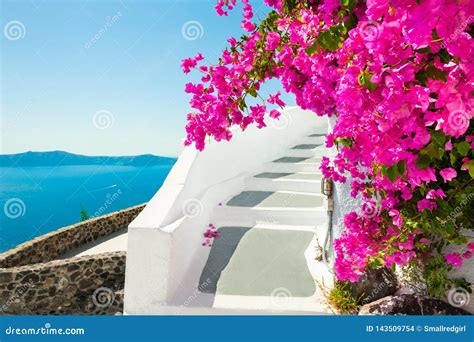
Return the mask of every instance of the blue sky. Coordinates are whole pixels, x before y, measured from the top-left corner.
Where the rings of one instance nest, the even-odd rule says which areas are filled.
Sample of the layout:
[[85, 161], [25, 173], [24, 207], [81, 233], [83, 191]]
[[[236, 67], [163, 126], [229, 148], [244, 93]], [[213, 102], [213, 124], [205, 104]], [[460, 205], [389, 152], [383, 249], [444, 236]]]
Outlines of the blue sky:
[[[219, 51], [227, 45], [226, 39], [231, 36], [240, 36], [240, 8], [228, 17], [218, 17], [214, 10], [215, 0], [136, 0], [132, 1], [94, 0], [2, 1], [0, 18], [2, 27], [1, 48], [1, 79], [2, 153], [14, 153], [28, 151], [64, 150], [88, 155], [130, 155], [146, 153], [171, 156], [179, 155], [185, 133], [184, 129], [189, 97], [182, 89], [191, 78], [183, 74], [179, 67], [180, 60], [201, 51], [209, 62], [217, 61]], [[197, 36], [183, 36], [182, 29], [185, 24], [197, 28]], [[256, 12], [263, 17], [265, 8], [256, 3]]]

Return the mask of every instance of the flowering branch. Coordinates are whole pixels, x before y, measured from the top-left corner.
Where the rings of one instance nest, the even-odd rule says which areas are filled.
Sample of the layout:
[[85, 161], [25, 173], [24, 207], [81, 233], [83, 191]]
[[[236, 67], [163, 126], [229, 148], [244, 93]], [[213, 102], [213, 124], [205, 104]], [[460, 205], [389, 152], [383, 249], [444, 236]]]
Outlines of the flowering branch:
[[[279, 119], [279, 108], [285, 105], [278, 92], [265, 99], [258, 92], [269, 79], [278, 79], [286, 92], [293, 94], [300, 108], [311, 110], [317, 115], [338, 115], [333, 132], [327, 136], [326, 147], [338, 146], [338, 153], [333, 159], [323, 158], [321, 168], [324, 176], [344, 183], [350, 176], [353, 196], [361, 194], [364, 199], [362, 214], [352, 213], [345, 218], [346, 230], [336, 242], [336, 275], [341, 280], [356, 281], [367, 267], [415, 264], [433, 273], [425, 275], [426, 279], [445, 279], [428, 284], [432, 294], [441, 295], [451, 282], [446, 273], [471, 256], [473, 247], [461, 233], [461, 228], [473, 229], [474, 211], [471, 206], [464, 207], [464, 214], [442, 225], [442, 218], [447, 217], [473, 192], [474, 164], [474, 133], [471, 123], [474, 116], [474, 47], [472, 17], [474, 2], [461, 0], [374, 0], [368, 1], [346, 0], [264, 0], [273, 9], [261, 23], [253, 22], [253, 10], [249, 0], [242, 0], [244, 10], [242, 27], [247, 33], [239, 39], [229, 38], [230, 47], [224, 50], [217, 66], [199, 65], [203, 55], [184, 60], [182, 66], [186, 74], [194, 68], [205, 72], [200, 84], [186, 84], [186, 92], [192, 94], [191, 105], [195, 112], [188, 114], [186, 145], [194, 144], [202, 151], [207, 135], [219, 141], [232, 139], [230, 127], [238, 124], [244, 131], [250, 124], [262, 129], [268, 120]], [[216, 9], [219, 15], [225, 15], [236, 6], [236, 0], [219, 0]], [[444, 246], [452, 243], [466, 246], [467, 252], [443, 255]], [[248, 95], [262, 98], [265, 104], [251, 106], [247, 101]], [[438, 268], [445, 273], [433, 277]], [[264, 115], [270, 109], [269, 118]]]

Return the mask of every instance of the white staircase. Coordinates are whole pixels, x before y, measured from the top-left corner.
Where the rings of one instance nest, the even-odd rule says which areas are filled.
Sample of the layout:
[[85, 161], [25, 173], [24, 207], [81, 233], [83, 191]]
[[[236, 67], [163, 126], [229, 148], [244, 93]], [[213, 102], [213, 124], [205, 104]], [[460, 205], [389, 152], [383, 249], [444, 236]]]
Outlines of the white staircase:
[[[160, 213], [148, 208], [130, 227], [125, 294], [125, 314], [308, 314], [331, 314], [320, 286], [330, 284], [332, 277], [323, 264], [315, 260], [316, 244], [316, 231], [325, 232], [327, 219], [326, 198], [320, 193], [321, 177], [318, 164], [325, 153], [324, 136], [327, 132], [327, 122], [309, 116], [305, 122], [296, 114], [307, 115], [305, 111], [291, 112], [294, 126], [285, 132], [269, 131], [268, 146], [249, 143], [256, 152], [248, 151], [247, 158], [256, 158], [259, 154], [268, 159], [248, 165], [226, 165], [235, 175], [222, 180], [216, 179], [222, 175], [217, 172], [211, 186], [200, 185], [201, 192], [194, 191], [196, 198], [179, 199], [187, 185], [197, 183], [206, 173], [202, 173], [193, 181], [189, 175], [196, 172], [196, 160], [189, 167], [184, 181], [176, 179], [174, 185], [161, 190], [168, 196], [173, 195], [175, 203], [168, 211], [172, 212], [178, 203], [195, 204], [191, 214], [152, 228], [143, 227], [145, 222]], [[214, 240], [212, 247], [201, 246], [203, 232], [209, 223], [217, 227], [220, 237]], [[248, 163], [253, 161], [236, 159], [234, 163]], [[228, 150], [221, 152], [222, 158], [228, 157]], [[176, 194], [170, 190], [182, 186]], [[206, 180], [212, 177], [210, 168]]]
[[[316, 244], [314, 239], [316, 224], [323, 225], [326, 221], [325, 197], [320, 193], [321, 175], [319, 168], [319, 157], [325, 153], [320, 134], [312, 134], [301, 139], [301, 143], [284, 152], [280, 158], [264, 165], [263, 171], [246, 179], [244, 190], [230, 199], [224, 206], [216, 208], [213, 223], [219, 227], [221, 239], [226, 239], [226, 232], [232, 229], [246, 229], [245, 233], [238, 242], [226, 247], [234, 250], [227, 264], [223, 263], [216, 269], [211, 268], [218, 262], [211, 259], [222, 259], [222, 255], [211, 253], [207, 261], [211, 266], [206, 265], [201, 280], [213, 273], [220, 273], [215, 285], [213, 308], [240, 309], [325, 313], [329, 312], [315, 278], [321, 277], [316, 267], [317, 263], [314, 259], [314, 249]], [[221, 248], [226, 242], [215, 241], [217, 248]]]

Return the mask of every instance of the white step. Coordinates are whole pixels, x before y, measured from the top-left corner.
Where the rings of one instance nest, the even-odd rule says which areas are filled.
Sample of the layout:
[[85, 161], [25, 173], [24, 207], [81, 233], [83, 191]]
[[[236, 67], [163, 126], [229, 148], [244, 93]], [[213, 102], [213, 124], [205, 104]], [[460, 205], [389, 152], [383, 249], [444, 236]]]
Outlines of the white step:
[[[327, 155], [328, 154], [328, 150], [326, 149], [324, 145], [315, 145], [316, 147], [312, 149], [308, 149], [292, 148], [286, 150], [282, 156], [308, 157], [320, 157], [320, 158]], [[294, 146], [302, 145], [306, 145], [304, 144], [298, 144]]]
[[[266, 315], [264, 316], [273, 315], [298, 315], [307, 316], [308, 314], [315, 315], [335, 315], [327, 306], [321, 306], [321, 311], [316, 311], [319, 307], [314, 310], [294, 310], [289, 310], [282, 308], [267, 310], [263, 310], [259, 307], [255, 308], [248, 308], [242, 309], [199, 306], [179, 305], [161, 305], [155, 309], [142, 309], [139, 313], [127, 311], [123, 312], [126, 315], [177, 315], [181, 316], [190, 315], [194, 316], [199, 315], [230, 315], [228, 316], [236, 315], [240, 316], [245, 315], [255, 316]], [[194, 298], [195, 293], [190, 294], [190, 298]]]
[[313, 129], [313, 132], [311, 134], [307, 134], [311, 136], [324, 135], [328, 134], [328, 129], [327, 125], [323, 125], [323, 126]]
[[245, 185], [247, 190], [272, 191], [279, 191], [283, 190], [300, 192], [320, 193], [321, 179], [322, 175], [319, 173], [271, 173], [263, 172], [247, 179]]
[[305, 312], [308, 314], [320, 314], [327, 315], [332, 314], [327, 304], [322, 301], [320, 296], [316, 294], [310, 297], [291, 297], [287, 289], [283, 288], [275, 288], [276, 296], [249, 296], [227, 295], [216, 295], [214, 301], [213, 308], [224, 310], [227, 309], [240, 310], [247, 309], [254, 310], [273, 311], [292, 312]]
[[[217, 248], [211, 258], [205, 275], [212, 274], [206, 279], [212, 279], [213, 271], [220, 271], [218, 278], [213, 280], [216, 285], [213, 308], [242, 309], [248, 308], [258, 310], [323, 311], [323, 307], [318, 305], [318, 301], [321, 297], [320, 289], [316, 285], [311, 268], [314, 262], [314, 258], [310, 251], [314, 250], [315, 239], [313, 230], [306, 230], [284, 229], [282, 225], [275, 229], [276, 225], [259, 225], [243, 232], [236, 238], [232, 227], [223, 232], [225, 239], [216, 242]], [[224, 267], [217, 267], [222, 246], [228, 246], [233, 243], [237, 245], [233, 252], [232, 256]]]
[[285, 157], [285, 160], [288, 160], [290, 162], [282, 162], [281, 159], [265, 164], [263, 168], [264, 172], [285, 173], [297, 173], [302, 172], [317, 173], [321, 173], [319, 169], [320, 162], [315, 159], [313, 160], [303, 160], [296, 162], [291, 162], [289, 158], [298, 158], [296, 157]]
[[313, 144], [324, 145], [326, 140], [325, 136], [306, 136], [308, 137], [303, 137], [299, 139], [299, 144]]
[[221, 226], [252, 226], [260, 223], [271, 224], [302, 225], [321, 224], [327, 217], [326, 209], [322, 207], [314, 209], [278, 208], [267, 208], [263, 209], [259, 208], [254, 208], [232, 207], [222, 206], [217, 209], [215, 215], [212, 220], [213, 224]]
[[244, 191], [231, 199], [223, 206], [216, 208], [213, 223], [220, 226], [224, 225], [253, 226], [258, 223], [274, 223], [290, 225], [314, 225], [319, 224], [326, 219], [326, 199], [324, 195], [318, 194], [298, 192], [281, 191], [275, 192], [251, 191]]
[[320, 157], [324, 156], [323, 152], [320, 151], [316, 149], [312, 150], [292, 149], [285, 151], [285, 156], [290, 157], [303, 157], [307, 158], [314, 157]]
[[291, 149], [298, 149], [309, 150], [313, 150], [319, 147], [323, 146], [324, 145], [320, 143], [310, 142], [301, 142], [303, 143], [299, 143], [293, 146]]
[[253, 229], [266, 229], [281, 230], [302, 231], [316, 232], [316, 230], [321, 229], [325, 229], [323, 228], [325, 227], [320, 224], [316, 225], [317, 224], [309, 225], [288, 225], [273, 223], [274, 224], [268, 223], [259, 223], [254, 226], [253, 225]]
[[227, 229], [240, 229], [244, 228], [249, 229], [263, 229], [276, 230], [297, 231], [306, 231], [315, 233], [318, 231], [325, 230], [327, 227], [325, 222], [321, 222], [316, 224], [306, 225], [297, 225], [281, 224], [274, 222], [260, 222], [250, 227], [242, 227], [234, 225], [218, 225], [218, 229], [224, 228]]

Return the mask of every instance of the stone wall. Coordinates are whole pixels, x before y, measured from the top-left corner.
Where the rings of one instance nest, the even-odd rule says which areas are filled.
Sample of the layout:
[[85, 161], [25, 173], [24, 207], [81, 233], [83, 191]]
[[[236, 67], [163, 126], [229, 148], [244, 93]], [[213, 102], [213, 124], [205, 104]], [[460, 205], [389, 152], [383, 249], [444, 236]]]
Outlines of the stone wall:
[[35, 315], [42, 314], [110, 314], [121, 313], [123, 308], [123, 291], [125, 274], [126, 252], [111, 252], [100, 254], [52, 261], [45, 263], [15, 267], [0, 270], [0, 315], [11, 314]]
[[127, 227], [134, 218], [141, 212], [145, 205], [143, 204], [59, 229], [24, 243], [0, 255], [0, 315], [18, 314], [114, 314], [123, 312], [123, 293], [125, 277], [126, 251], [114, 252], [57, 260], [67, 252], [87, 243], [91, 242]]
[[124, 228], [140, 213], [146, 204], [143, 204], [92, 219], [59, 229], [26, 242], [4, 253], [0, 254], [0, 268], [6, 268], [31, 264], [47, 262], [56, 259], [68, 251]]

